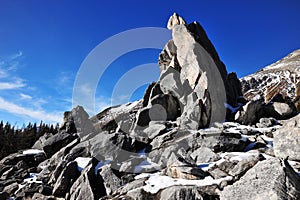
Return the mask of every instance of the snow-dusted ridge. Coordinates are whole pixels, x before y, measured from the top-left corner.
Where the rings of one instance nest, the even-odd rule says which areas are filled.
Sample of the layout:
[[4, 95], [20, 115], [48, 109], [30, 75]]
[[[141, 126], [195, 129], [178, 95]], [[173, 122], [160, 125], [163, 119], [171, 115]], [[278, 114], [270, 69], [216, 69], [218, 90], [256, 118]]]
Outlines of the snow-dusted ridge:
[[242, 84], [242, 90], [244, 97], [248, 100], [253, 100], [253, 98], [257, 96], [260, 98], [264, 96], [269, 93], [271, 88], [277, 89], [280, 93], [289, 98], [293, 99], [295, 95], [295, 84], [300, 81], [300, 48], [288, 55], [282, 59], [274, 63], [263, 68], [255, 73], [241, 78], [240, 80]]

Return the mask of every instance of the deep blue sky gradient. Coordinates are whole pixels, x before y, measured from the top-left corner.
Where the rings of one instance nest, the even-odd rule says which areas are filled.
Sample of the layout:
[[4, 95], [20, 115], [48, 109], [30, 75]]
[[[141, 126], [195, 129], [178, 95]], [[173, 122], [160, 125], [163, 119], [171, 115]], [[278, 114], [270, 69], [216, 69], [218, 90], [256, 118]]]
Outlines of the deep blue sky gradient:
[[[229, 72], [234, 71], [241, 77], [254, 72], [267, 65], [271, 64], [294, 50], [300, 48], [300, 0], [257, 0], [245, 1], [231, 0], [225, 1], [219, 0], [201, 1], [197, 0], [185, 1], [160, 1], [114, 0], [110, 1], [82, 0], [0, 0], [0, 68], [9, 74], [5, 78], [0, 78], [0, 82], [13, 82], [20, 79], [24, 85], [14, 89], [0, 89], [0, 97], [2, 101], [9, 102], [32, 111], [38, 111], [52, 115], [58, 115], [67, 109], [71, 109], [72, 88], [76, 74], [83, 60], [94, 47], [109, 37], [126, 30], [142, 27], [165, 27], [169, 17], [173, 12], [179, 13], [189, 23], [197, 20], [203, 26]], [[130, 69], [130, 65], [151, 61], [156, 62], [158, 51], [149, 51], [147, 55], [140, 56], [137, 52], [126, 59], [116, 61], [116, 65], [122, 63], [123, 71]], [[38, 121], [36, 115], [26, 115], [16, 112], [12, 113], [0, 107], [0, 120], [22, 123], [29, 121]], [[97, 91], [98, 96], [109, 97], [110, 89], [109, 83], [107, 87], [101, 88]], [[118, 70], [107, 72], [108, 77], [113, 76]], [[32, 98], [17, 98], [22, 94], [26, 94]], [[112, 80], [103, 78], [102, 82], [107, 83]], [[50, 117], [43, 120], [51, 122]], [[10, 69], [9, 65], [16, 66]], [[18, 54], [17, 58], [11, 59]], [[132, 59], [137, 59], [133, 63]]]

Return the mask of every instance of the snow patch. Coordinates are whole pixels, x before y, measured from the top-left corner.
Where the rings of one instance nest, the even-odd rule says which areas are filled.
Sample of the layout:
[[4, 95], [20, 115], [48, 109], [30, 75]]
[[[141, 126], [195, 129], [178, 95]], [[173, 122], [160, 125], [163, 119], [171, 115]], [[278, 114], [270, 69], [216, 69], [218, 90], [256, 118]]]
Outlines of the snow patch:
[[42, 181], [38, 181], [37, 178], [37, 174], [35, 173], [30, 173], [30, 174], [29, 178], [24, 179], [24, 182], [27, 183], [38, 183], [42, 184]]
[[119, 106], [112, 108], [108, 111], [108, 113], [113, 115], [114, 114], [120, 113], [125, 111], [129, 111], [138, 105], [140, 101], [136, 101], [134, 102], [129, 102], [125, 104], [123, 104]]
[[135, 180], [143, 178], [148, 178], [152, 176], [157, 176], [161, 174], [160, 172], [155, 172], [157, 173], [142, 173], [134, 177]]
[[144, 182], [146, 185], [142, 187], [143, 190], [150, 193], [155, 194], [162, 189], [169, 187], [178, 185], [187, 186], [204, 186], [213, 185], [217, 184], [218, 185], [223, 181], [231, 181], [233, 177], [229, 176], [218, 179], [214, 179], [210, 176], [208, 176], [201, 180], [193, 180], [179, 179], [175, 179], [168, 176], [160, 175], [153, 175], [155, 176], [150, 176], [148, 180]]
[[271, 159], [275, 157], [268, 155], [264, 153], [262, 153], [263, 157], [266, 159]]
[[229, 159], [231, 161], [241, 161], [249, 158], [249, 157], [257, 155], [257, 153], [253, 152], [224, 152], [226, 153], [222, 153], [221, 156], [222, 158]]
[[273, 147], [273, 138], [268, 137], [265, 135], [261, 135], [261, 136], [266, 143], [267, 141], [267, 147], [269, 148]]
[[232, 133], [236, 133], [240, 134], [242, 132], [240, 130], [235, 127], [231, 127], [231, 128], [226, 129], [226, 132]]
[[29, 150], [24, 150], [23, 153], [25, 155], [33, 155], [40, 154], [44, 154], [44, 151], [37, 149], [27, 149]]
[[225, 130], [232, 133], [241, 133], [242, 130], [247, 130], [253, 132], [266, 133], [275, 131], [277, 129], [283, 127], [279, 125], [271, 126], [273, 127], [261, 128], [257, 128], [245, 125], [241, 125], [237, 123], [231, 122], [225, 122], [224, 125], [226, 127], [230, 127]]
[[76, 161], [78, 166], [78, 169], [80, 172], [88, 165], [92, 158], [88, 157], [78, 157], [73, 161]]
[[223, 125], [227, 127], [236, 127], [240, 125], [239, 123], [233, 122], [224, 122]]

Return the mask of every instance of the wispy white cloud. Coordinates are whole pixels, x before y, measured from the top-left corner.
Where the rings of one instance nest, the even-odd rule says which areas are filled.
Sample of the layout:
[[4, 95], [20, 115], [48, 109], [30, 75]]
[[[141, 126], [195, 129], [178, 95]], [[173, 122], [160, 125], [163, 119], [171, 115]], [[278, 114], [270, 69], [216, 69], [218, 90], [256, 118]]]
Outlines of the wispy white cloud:
[[23, 56], [23, 52], [21, 51], [17, 52], [19, 53], [12, 54], [9, 58], [9, 60], [14, 60], [18, 58]]
[[8, 72], [11, 71], [16, 71], [18, 68], [20, 64], [19, 60], [20, 60], [21, 57], [23, 57], [23, 53], [22, 51], [18, 51], [20, 52], [11, 55], [5, 58], [0, 61], [0, 71]]
[[67, 71], [62, 71], [58, 73], [57, 84], [60, 86], [70, 86], [70, 83], [72, 87], [72, 80], [75, 76], [73, 72]]
[[45, 104], [49, 103], [46, 99], [42, 98], [35, 98], [30, 102], [32, 106], [32, 107], [36, 108], [34, 109], [42, 110]]
[[13, 103], [6, 100], [1, 97], [0, 98], [0, 109], [9, 113], [14, 114], [21, 116], [29, 117], [33, 119], [46, 121], [47, 122], [61, 122], [62, 117], [61, 114], [62, 113], [57, 113], [55, 112], [49, 113], [44, 110], [33, 110], [29, 108], [23, 107], [19, 105]]
[[18, 79], [16, 81], [12, 82], [0, 82], [0, 90], [8, 90], [21, 88], [27, 85], [22, 81], [24, 80]]
[[32, 96], [22, 93], [20, 95], [21, 99], [27, 100], [31, 100], [32, 98]]
[[20, 50], [19, 52], [8, 57], [0, 61], [0, 90], [10, 90], [22, 88], [26, 86], [23, 79], [20, 78], [15, 72], [18, 68], [20, 64], [18, 59], [23, 56], [23, 54]]
[[[41, 88], [34, 85], [30, 84], [30, 80], [25, 80], [18, 71], [19, 68], [23, 66], [23, 58], [24, 56], [22, 51], [18, 52], [0, 60], [0, 111], [4, 117], [7, 113], [7, 116], [12, 115], [22, 119], [25, 121], [41, 120], [48, 123], [61, 122], [62, 116], [64, 109], [57, 101], [57, 99], [52, 98], [51, 95], [44, 91], [40, 91]], [[41, 97], [40, 94], [47, 95], [47, 97]], [[51, 99], [51, 103], [48, 102], [48, 98]], [[57, 104], [59, 105], [58, 109], [55, 105]]]
[[0, 68], [0, 78], [4, 78], [8, 76], [6, 75], [8, 75], [6, 71]]

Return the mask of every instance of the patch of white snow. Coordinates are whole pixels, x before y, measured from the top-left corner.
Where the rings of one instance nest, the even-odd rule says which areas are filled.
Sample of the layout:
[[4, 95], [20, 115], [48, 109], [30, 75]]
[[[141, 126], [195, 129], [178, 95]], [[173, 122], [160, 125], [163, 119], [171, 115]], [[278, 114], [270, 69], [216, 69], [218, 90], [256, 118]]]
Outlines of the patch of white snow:
[[27, 149], [29, 150], [24, 150], [23, 153], [25, 155], [33, 155], [40, 154], [44, 154], [44, 151], [37, 149]]
[[241, 161], [246, 159], [252, 156], [254, 156], [258, 154], [254, 152], [224, 152], [226, 153], [222, 153], [221, 156], [221, 157], [226, 159], [226, 158], [230, 160], [231, 161]]
[[30, 173], [30, 174], [29, 178], [24, 179], [24, 182], [29, 183], [42, 183], [42, 181], [38, 181], [37, 178], [37, 174], [35, 173]]
[[142, 187], [144, 191], [149, 192], [153, 194], [157, 193], [159, 190], [172, 186], [180, 185], [189, 186], [187, 185], [194, 186], [205, 186], [217, 184], [218, 185], [223, 181], [228, 181], [232, 180], [232, 177], [230, 176], [218, 179], [214, 179], [210, 176], [208, 176], [201, 180], [193, 180], [179, 179], [175, 179], [168, 176], [161, 175], [158, 175], [154, 176], [150, 176], [148, 180], [144, 182], [146, 185]]
[[88, 165], [92, 158], [88, 157], [78, 157], [73, 161], [76, 161], [78, 166], [78, 170], [81, 171]]

